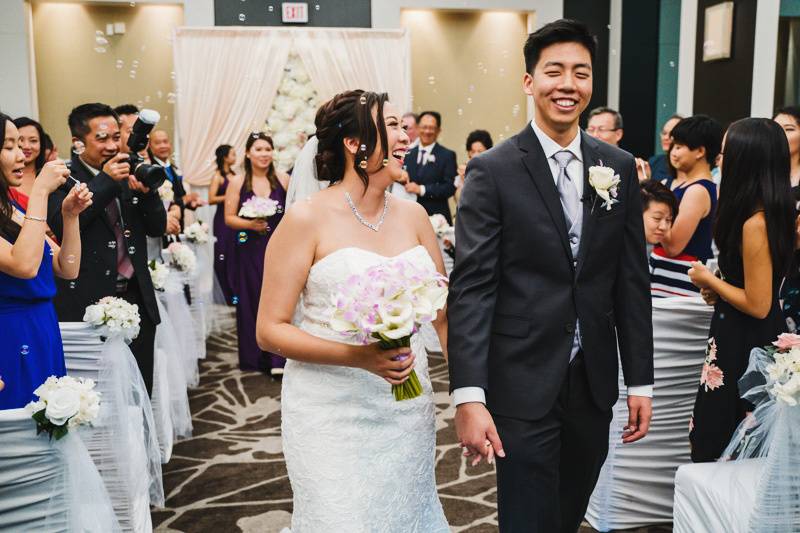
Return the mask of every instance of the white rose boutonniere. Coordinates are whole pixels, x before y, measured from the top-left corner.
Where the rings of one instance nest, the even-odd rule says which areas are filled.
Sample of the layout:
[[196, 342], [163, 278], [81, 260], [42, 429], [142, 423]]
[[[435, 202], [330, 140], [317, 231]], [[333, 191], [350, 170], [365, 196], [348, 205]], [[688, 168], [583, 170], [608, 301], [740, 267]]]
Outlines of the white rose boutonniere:
[[613, 204], [618, 203], [617, 197], [618, 195], [618, 186], [620, 182], [620, 178], [611, 167], [601, 166], [591, 166], [589, 169], [589, 183], [595, 190], [598, 196], [604, 200], [603, 206], [607, 210], [611, 210]]
[[431, 153], [427, 155], [426, 163], [434, 163], [436, 162], [436, 158], [434, 154], [432, 153]]

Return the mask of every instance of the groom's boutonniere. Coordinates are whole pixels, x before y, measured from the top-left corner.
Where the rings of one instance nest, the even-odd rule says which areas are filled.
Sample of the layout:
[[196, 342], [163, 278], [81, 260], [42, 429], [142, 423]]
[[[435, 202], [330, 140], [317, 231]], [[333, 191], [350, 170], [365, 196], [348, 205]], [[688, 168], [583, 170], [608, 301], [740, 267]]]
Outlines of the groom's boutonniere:
[[611, 167], [602, 166], [602, 162], [600, 166], [591, 166], [589, 169], [589, 183], [595, 190], [598, 196], [604, 200], [602, 206], [611, 211], [612, 205], [620, 201], [616, 199], [618, 195], [618, 186], [620, 182], [620, 178]]
[[426, 163], [435, 163], [436, 159], [435, 155], [432, 153], [427, 156]]

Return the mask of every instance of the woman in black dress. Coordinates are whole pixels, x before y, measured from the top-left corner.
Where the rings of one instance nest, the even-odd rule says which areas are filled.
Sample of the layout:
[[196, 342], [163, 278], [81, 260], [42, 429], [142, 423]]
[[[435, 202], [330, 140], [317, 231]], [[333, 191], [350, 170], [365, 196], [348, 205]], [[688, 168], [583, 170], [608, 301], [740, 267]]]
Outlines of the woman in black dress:
[[768, 119], [748, 118], [730, 125], [725, 138], [722, 163], [722, 181], [714, 234], [719, 251], [720, 278], [716, 278], [702, 263], [694, 263], [689, 273], [692, 282], [703, 290], [706, 301], [715, 303], [706, 355], [690, 428], [693, 462], [709, 462], [719, 458], [738, 425], [752, 407], [740, 398], [737, 383], [747, 367], [751, 348], [770, 344], [786, 327], [778, 300], [780, 283], [788, 270], [795, 246], [795, 209], [789, 192], [789, 152], [786, 137], [779, 125]]

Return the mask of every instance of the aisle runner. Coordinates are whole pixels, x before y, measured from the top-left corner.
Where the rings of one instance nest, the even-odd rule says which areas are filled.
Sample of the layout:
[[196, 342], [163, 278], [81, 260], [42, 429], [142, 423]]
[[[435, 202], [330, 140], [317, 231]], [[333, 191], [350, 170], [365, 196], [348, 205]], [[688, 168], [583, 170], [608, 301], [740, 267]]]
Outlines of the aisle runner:
[[[167, 509], [152, 514], [156, 532], [233, 531], [276, 533], [290, 524], [291, 492], [280, 445], [280, 385], [259, 373], [238, 371], [234, 326], [223, 328], [226, 333], [209, 338], [207, 359], [201, 361], [200, 386], [190, 392], [195, 437], [176, 443], [170, 462], [163, 469]], [[495, 503], [496, 495], [494, 472], [484, 465], [466, 472], [466, 464], [461, 458], [453, 423], [454, 410], [449, 402], [446, 364], [441, 356], [431, 356], [431, 373], [437, 401], [437, 482], [445, 512], [454, 532], [493, 533], [497, 532]], [[652, 532], [670, 531], [653, 527]], [[582, 527], [581, 533], [593, 531]]]

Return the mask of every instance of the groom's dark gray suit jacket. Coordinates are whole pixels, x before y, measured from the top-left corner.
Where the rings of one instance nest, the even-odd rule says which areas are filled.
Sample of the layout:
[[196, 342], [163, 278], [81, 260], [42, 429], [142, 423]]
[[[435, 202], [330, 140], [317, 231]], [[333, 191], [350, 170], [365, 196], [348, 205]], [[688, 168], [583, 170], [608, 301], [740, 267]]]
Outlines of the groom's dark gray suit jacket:
[[[534, 421], [550, 412], [567, 374], [577, 318], [590, 389], [597, 407], [609, 410], [618, 397], [618, 350], [627, 386], [653, 384], [653, 353], [651, 307], [640, 195], [634, 160], [631, 154], [581, 133], [584, 179], [582, 236], [577, 261], [573, 261], [560, 197], [542, 147], [529, 124], [522, 132], [470, 161], [456, 219], [456, 263], [450, 279], [448, 306], [449, 333], [448, 346], [451, 390], [463, 387], [482, 387], [486, 393], [487, 406], [492, 414]], [[621, 179], [616, 203], [609, 212], [588, 181], [588, 168], [600, 164], [615, 169]]]

